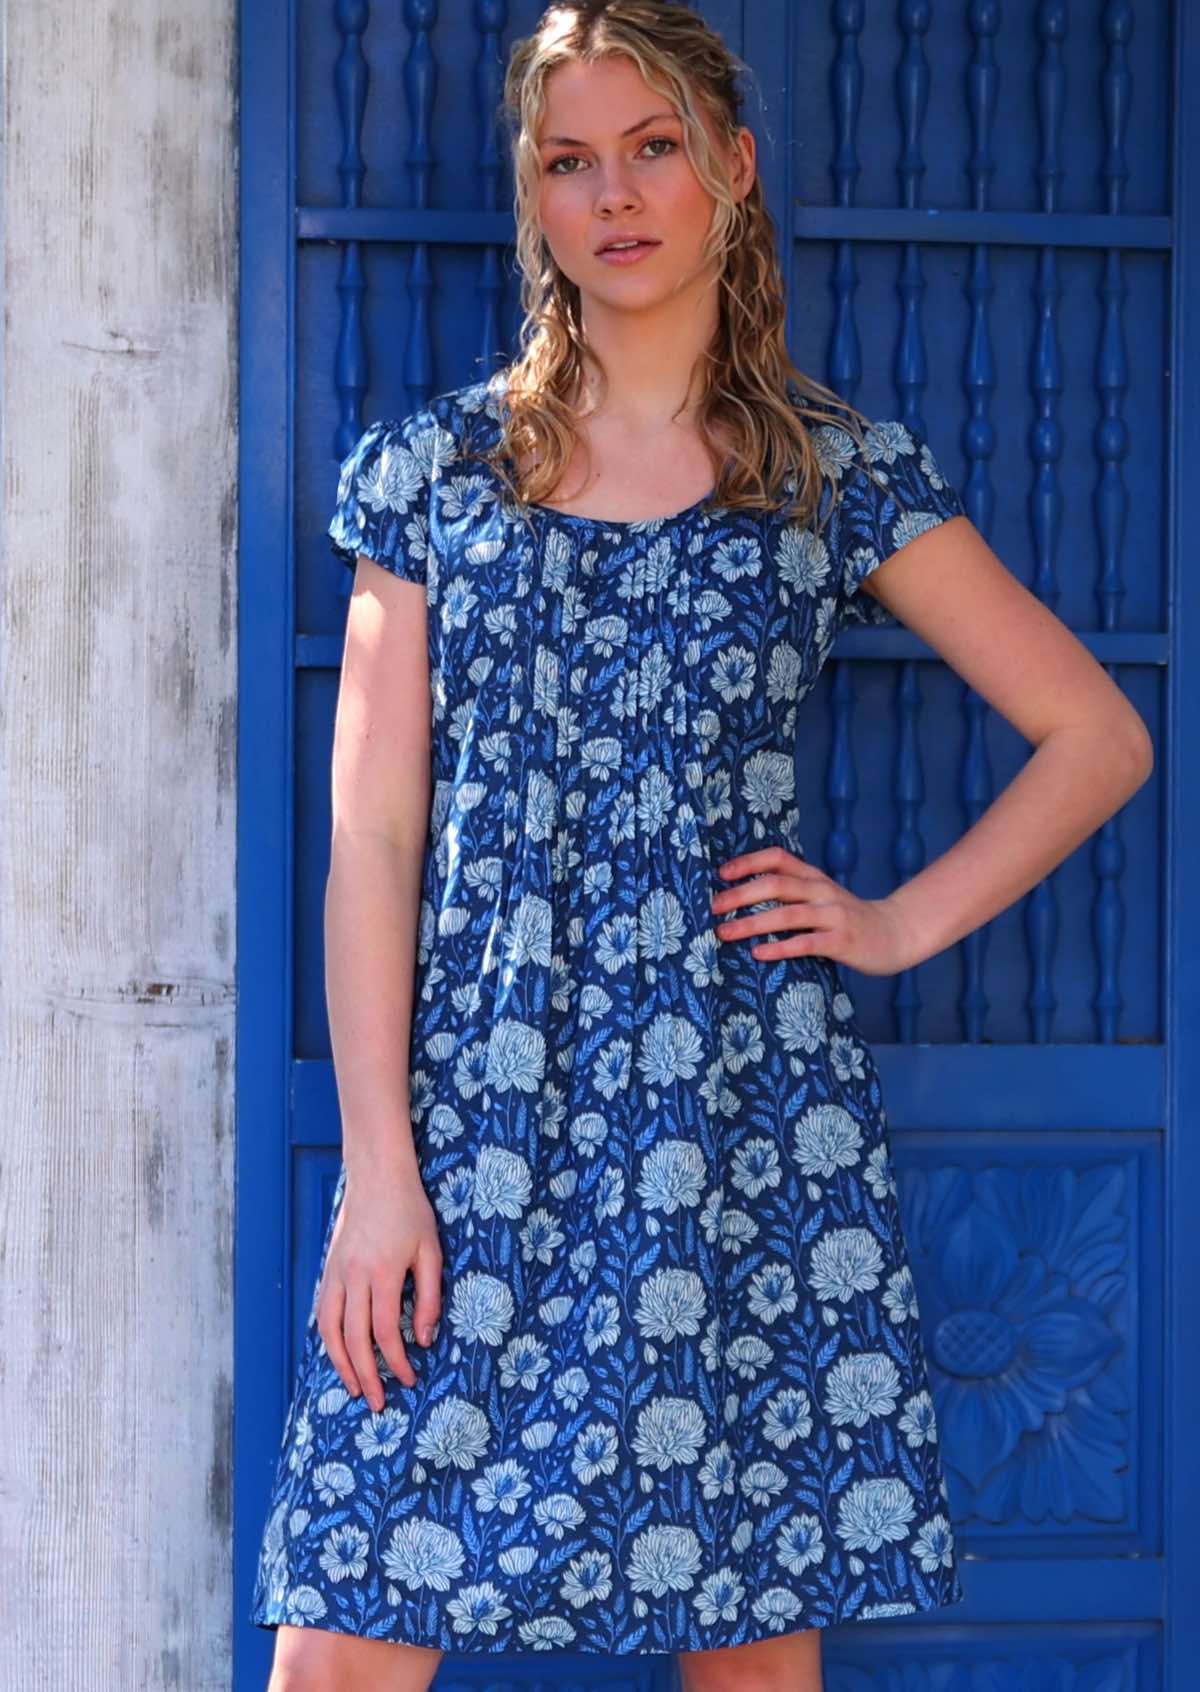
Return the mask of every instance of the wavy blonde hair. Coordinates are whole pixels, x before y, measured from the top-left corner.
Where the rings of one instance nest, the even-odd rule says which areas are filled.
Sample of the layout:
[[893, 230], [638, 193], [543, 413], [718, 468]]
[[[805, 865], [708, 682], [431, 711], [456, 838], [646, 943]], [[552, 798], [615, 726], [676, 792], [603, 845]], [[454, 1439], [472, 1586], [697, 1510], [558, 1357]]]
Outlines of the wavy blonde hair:
[[[505, 77], [502, 111], [510, 135], [515, 186], [516, 252], [522, 275], [520, 357], [490, 380], [503, 434], [484, 458], [510, 488], [519, 507], [541, 502], [556, 488], [581, 440], [573, 397], [580, 389], [586, 358], [604, 375], [603, 366], [582, 335], [580, 290], [556, 265], [536, 217], [542, 163], [537, 143], [548, 75], [562, 63], [626, 55], [680, 116], [685, 150], [700, 181], [717, 203], [703, 252], [706, 260], [719, 255], [719, 328], [706, 352], [696, 419], [716, 473], [710, 503], [725, 508], [791, 508], [791, 517], [807, 525], [819, 506], [822, 475], [804, 418], [829, 422], [829, 408], [845, 412], [860, 451], [867, 417], [795, 366], [785, 346], [786, 300], [771, 217], [758, 175], [740, 201], [731, 190], [730, 164], [742, 107], [736, 77], [747, 68], [708, 24], [680, 0], [558, 0], [545, 9], [531, 35], [514, 42]], [[713, 149], [699, 112], [708, 113], [728, 157]], [[715, 426], [733, 443], [728, 459], [721, 456]]]

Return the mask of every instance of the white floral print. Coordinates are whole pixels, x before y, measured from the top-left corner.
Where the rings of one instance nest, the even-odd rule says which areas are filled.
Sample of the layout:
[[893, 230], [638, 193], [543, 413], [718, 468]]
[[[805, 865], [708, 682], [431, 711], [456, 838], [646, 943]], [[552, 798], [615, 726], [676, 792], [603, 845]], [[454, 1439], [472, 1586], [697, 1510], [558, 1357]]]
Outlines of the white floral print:
[[[625, 1654], [728, 1646], [804, 1628], [931, 1609], [962, 1599], [914, 1283], [900, 1226], [880, 1081], [835, 962], [820, 956], [763, 961], [716, 934], [709, 902], [726, 858], [776, 842], [803, 856], [796, 756], [802, 708], [842, 623], [889, 620], [861, 581], [900, 545], [963, 509], [923, 439], [898, 420], [873, 424], [864, 460], [834, 420], [810, 425], [831, 508], [821, 534], [775, 513], [724, 512], [701, 501], [669, 518], [620, 523], [510, 505], [502, 478], [477, 454], [497, 441], [504, 380], [445, 391], [414, 415], [372, 423], [342, 464], [329, 534], [336, 556], [352, 565], [360, 552], [425, 589], [434, 790], [422, 878], [410, 1069], [414, 1144], [444, 1244], [443, 1309], [430, 1347], [415, 1343], [408, 1286], [400, 1318], [417, 1385], [405, 1388], [377, 1352], [387, 1403], [379, 1414], [343, 1388], [315, 1328], [315, 1296], [266, 1510], [252, 1620], [313, 1626], [466, 1652], [561, 1651]], [[341, 1169], [321, 1258], [345, 1192]]]

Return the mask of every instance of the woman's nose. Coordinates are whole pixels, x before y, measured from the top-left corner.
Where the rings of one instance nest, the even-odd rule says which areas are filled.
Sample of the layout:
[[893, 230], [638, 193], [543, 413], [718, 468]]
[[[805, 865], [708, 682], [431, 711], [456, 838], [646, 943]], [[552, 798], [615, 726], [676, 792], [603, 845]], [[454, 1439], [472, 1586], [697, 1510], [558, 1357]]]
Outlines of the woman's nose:
[[601, 211], [623, 211], [637, 207], [639, 202], [637, 193], [623, 172], [617, 168], [605, 174], [598, 191], [596, 201], [596, 210]]

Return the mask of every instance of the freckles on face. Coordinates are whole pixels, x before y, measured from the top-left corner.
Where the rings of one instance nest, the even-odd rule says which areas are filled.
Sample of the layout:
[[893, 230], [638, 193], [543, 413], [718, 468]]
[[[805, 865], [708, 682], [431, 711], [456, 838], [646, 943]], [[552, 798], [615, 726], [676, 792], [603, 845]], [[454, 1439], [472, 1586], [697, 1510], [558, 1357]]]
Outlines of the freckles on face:
[[[556, 67], [546, 80], [544, 111], [538, 133], [541, 173], [538, 190], [538, 214], [541, 230], [559, 267], [581, 287], [641, 291], [674, 278], [697, 263], [716, 203], [698, 179], [684, 148], [682, 125], [665, 97], [649, 87], [631, 60], [613, 56], [590, 65], [572, 61]], [[616, 229], [636, 231], [660, 243], [642, 263], [617, 268], [596, 256], [596, 248]]]

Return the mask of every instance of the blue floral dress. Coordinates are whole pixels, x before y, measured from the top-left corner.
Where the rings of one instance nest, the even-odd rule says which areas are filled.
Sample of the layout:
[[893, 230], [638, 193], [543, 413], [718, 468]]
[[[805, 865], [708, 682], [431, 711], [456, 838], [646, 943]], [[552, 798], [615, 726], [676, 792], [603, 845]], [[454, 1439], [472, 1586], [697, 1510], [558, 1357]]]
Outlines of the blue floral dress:
[[[822, 533], [771, 514], [714, 510], [703, 500], [661, 520], [608, 521], [506, 503], [502, 478], [471, 454], [497, 440], [502, 376], [442, 393], [413, 416], [372, 424], [343, 463], [329, 536], [344, 561], [361, 552], [426, 590], [435, 790], [424, 862], [410, 1064], [413, 1138], [444, 1251], [443, 1311], [428, 1349], [414, 1341], [409, 1284], [400, 1325], [418, 1382], [403, 1386], [376, 1350], [387, 1402], [379, 1413], [345, 1391], [315, 1327], [316, 1290], [262, 1534], [252, 1621], [306, 1625], [460, 1652], [660, 1653], [723, 1647], [808, 1628], [932, 1609], [963, 1598], [878, 1075], [836, 963], [820, 956], [765, 960], [716, 934], [710, 900], [726, 858], [777, 842], [802, 855], [797, 716], [843, 623], [889, 621], [860, 581], [907, 540], [964, 509], [923, 440], [898, 421], [876, 422], [866, 438], [875, 483], [837, 422], [808, 422], [833, 510]], [[341, 1167], [321, 1260], [345, 1189]]]

